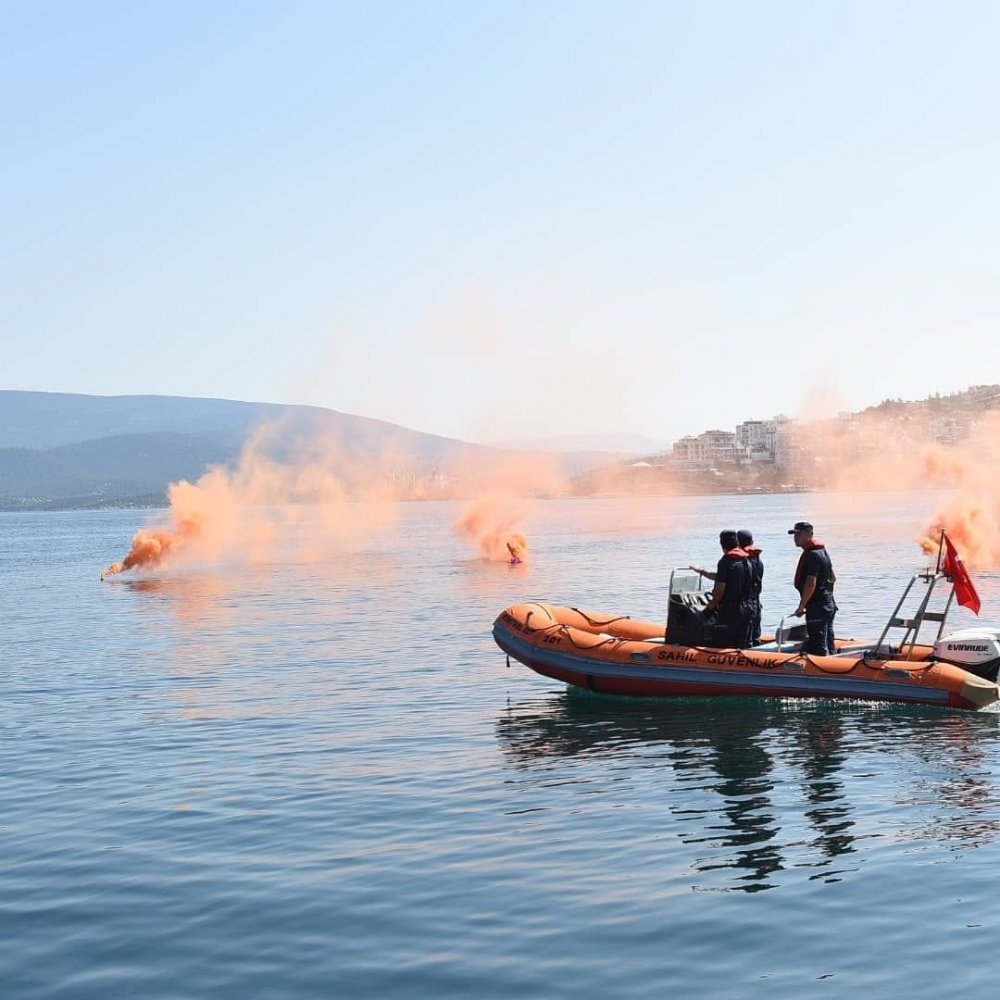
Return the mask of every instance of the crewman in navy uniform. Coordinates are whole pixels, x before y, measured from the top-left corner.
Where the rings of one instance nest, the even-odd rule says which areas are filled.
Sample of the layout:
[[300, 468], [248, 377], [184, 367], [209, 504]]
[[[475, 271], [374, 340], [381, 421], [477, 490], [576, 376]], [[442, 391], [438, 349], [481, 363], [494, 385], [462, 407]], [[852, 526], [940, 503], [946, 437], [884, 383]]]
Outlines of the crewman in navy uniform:
[[824, 544], [813, 537], [813, 524], [800, 520], [788, 533], [794, 536], [794, 544], [802, 550], [795, 573], [794, 584], [800, 595], [799, 604], [794, 614], [797, 618], [805, 615], [808, 634], [805, 652], [815, 655], [831, 655], [835, 653], [833, 622], [837, 609], [833, 592], [836, 576], [828, 553]]
[[723, 552], [714, 573], [697, 567], [690, 567], [703, 576], [715, 581], [711, 597], [704, 611], [706, 617], [715, 616], [714, 640], [712, 645], [722, 648], [747, 648], [750, 644], [752, 609], [750, 598], [750, 569], [746, 554], [738, 545], [737, 533], [733, 529], [720, 532], [720, 542]]
[[752, 616], [750, 634], [751, 645], [759, 645], [761, 635], [761, 596], [764, 567], [761, 557], [762, 550], [754, 544], [752, 532], [747, 529], [739, 529], [737, 533], [738, 547], [747, 553], [748, 564], [750, 571], [750, 595], [752, 607]]

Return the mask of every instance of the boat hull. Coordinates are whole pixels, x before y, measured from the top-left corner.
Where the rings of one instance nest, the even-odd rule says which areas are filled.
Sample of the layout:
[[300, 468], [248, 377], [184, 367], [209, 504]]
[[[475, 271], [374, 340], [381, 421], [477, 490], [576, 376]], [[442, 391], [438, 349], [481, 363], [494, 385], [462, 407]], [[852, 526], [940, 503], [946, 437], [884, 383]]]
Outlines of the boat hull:
[[998, 685], [953, 665], [932, 660], [930, 647], [914, 647], [906, 659], [895, 656], [878, 658], [857, 652], [824, 657], [764, 648], [745, 650], [684, 646], [662, 641], [662, 625], [553, 605], [531, 603], [508, 608], [495, 620], [493, 633], [496, 644], [510, 656], [543, 676], [600, 693], [638, 697], [738, 696], [853, 699], [921, 704], [976, 710], [1000, 700]]

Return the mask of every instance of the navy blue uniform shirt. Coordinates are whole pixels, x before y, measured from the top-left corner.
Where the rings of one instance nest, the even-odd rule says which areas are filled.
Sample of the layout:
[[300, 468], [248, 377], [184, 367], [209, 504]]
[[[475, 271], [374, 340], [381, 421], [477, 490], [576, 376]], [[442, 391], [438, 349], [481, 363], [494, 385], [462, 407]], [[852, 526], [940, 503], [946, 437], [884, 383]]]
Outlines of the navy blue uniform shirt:
[[827, 603], [832, 596], [833, 591], [832, 574], [832, 563], [825, 547], [806, 551], [803, 567], [802, 577], [803, 587], [806, 577], [815, 576], [816, 580], [816, 589], [807, 607]]
[[738, 606], [749, 596], [750, 588], [750, 572], [747, 558], [732, 558], [725, 555], [718, 561], [716, 581], [725, 583], [725, 589], [719, 606], [727, 608]]

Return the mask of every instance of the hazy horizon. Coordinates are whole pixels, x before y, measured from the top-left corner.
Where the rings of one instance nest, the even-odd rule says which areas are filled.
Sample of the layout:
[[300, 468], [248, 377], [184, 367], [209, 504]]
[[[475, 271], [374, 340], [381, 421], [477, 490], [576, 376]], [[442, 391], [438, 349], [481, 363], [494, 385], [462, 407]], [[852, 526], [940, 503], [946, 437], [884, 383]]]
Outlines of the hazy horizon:
[[[658, 451], [669, 451], [675, 440], [658, 441], [612, 428], [602, 430], [559, 435], [543, 434], [536, 438], [465, 439], [457, 438], [452, 440], [487, 447], [517, 450], [545, 450], [557, 452], [582, 451], [613, 451], [651, 454]], [[51, 391], [53, 395], [78, 396], [89, 398], [154, 398], [226, 403], [274, 408], [276, 412], [271, 419], [285, 406], [305, 405], [312, 406], [316, 404], [281, 404], [267, 400], [233, 399], [199, 396], [193, 397], [162, 394], [95, 394]], [[368, 414], [351, 413], [332, 407], [319, 407], [349, 417], [358, 417], [365, 420], [380, 420]], [[770, 419], [778, 414], [753, 414], [742, 417], [738, 422]], [[28, 390], [5, 387], [0, 392], [17, 392], [46, 394], [49, 390]], [[405, 431], [434, 435], [420, 427], [396, 426]], [[706, 425], [692, 432], [696, 434], [712, 429], [733, 430], [733, 427], [710, 427]], [[900, 400], [905, 403], [918, 403], [934, 396], [933, 391], [929, 396], [918, 399]], [[880, 400], [851, 413], [858, 414], [885, 401]], [[968, 386], [956, 391], [961, 393], [974, 387]]]

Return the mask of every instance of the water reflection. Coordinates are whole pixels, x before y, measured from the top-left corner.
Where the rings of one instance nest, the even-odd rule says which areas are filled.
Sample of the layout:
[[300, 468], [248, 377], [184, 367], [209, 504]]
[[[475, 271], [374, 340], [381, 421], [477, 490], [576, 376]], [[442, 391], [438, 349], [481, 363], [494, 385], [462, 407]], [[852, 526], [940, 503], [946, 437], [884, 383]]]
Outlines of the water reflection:
[[[542, 764], [550, 775], [553, 757], [615, 760], [655, 757], [668, 760], [677, 786], [672, 811], [682, 843], [696, 849], [689, 862], [694, 872], [723, 872], [725, 888], [757, 891], [779, 885], [778, 873], [794, 868], [809, 871], [809, 878], [837, 881], [858, 868], [865, 850], [859, 842], [927, 838], [977, 846], [996, 839], [1000, 828], [1000, 798], [990, 779], [990, 762], [1000, 757], [1000, 715], [945, 712], [922, 708], [772, 700], [680, 699], [675, 702], [627, 702], [573, 690], [511, 708], [496, 722], [500, 746], [518, 768], [530, 770]], [[861, 829], [871, 814], [872, 796], [909, 807], [900, 814], [909, 829]]]
[[137, 597], [137, 612], [157, 616], [167, 612], [179, 631], [203, 640], [207, 630], [234, 635], [260, 631], [267, 627], [282, 628], [297, 618], [315, 618], [321, 610], [324, 622], [351, 617], [359, 605], [381, 611], [382, 596], [397, 585], [400, 570], [397, 559], [390, 554], [346, 552], [328, 562], [221, 565], [209, 569], [180, 566], [145, 575], [114, 577], [104, 583]]
[[765, 750], [762, 734], [773, 724], [762, 702], [739, 714], [740, 725], [725, 722], [728, 714], [711, 716], [699, 711], [705, 726], [700, 730], [678, 727], [679, 718], [674, 720], [672, 736], [667, 737], [675, 748], [707, 743], [710, 752], [705, 759], [719, 779], [710, 786], [722, 799], [720, 813], [725, 822], [714, 821], [715, 809], [703, 809], [694, 833], [683, 838], [686, 843], [705, 843], [713, 849], [710, 855], [695, 861], [696, 870], [707, 872], [719, 869], [735, 869], [734, 879], [742, 889], [753, 891], [771, 887], [770, 875], [782, 869], [783, 863], [776, 839], [779, 832], [778, 818], [770, 796], [774, 787], [772, 756]]
[[878, 739], [882, 745], [904, 759], [913, 756], [917, 766], [902, 770], [896, 799], [897, 803], [928, 813], [922, 826], [900, 832], [903, 838], [915, 840], [927, 837], [945, 839], [959, 847], [981, 847], [996, 840], [1000, 831], [1000, 793], [994, 778], [1000, 759], [1000, 712], [921, 714], [902, 718], [895, 727], [883, 718], [866, 729], [866, 736]]
[[842, 783], [836, 776], [845, 763], [844, 728], [841, 716], [837, 713], [808, 711], [798, 719], [799, 727], [793, 729], [800, 752], [799, 759], [803, 774], [803, 791], [808, 804], [805, 815], [818, 834], [812, 843], [821, 856], [831, 860], [839, 856], [854, 852], [853, 822], [845, 797]]
[[[107, 585], [123, 607], [122, 624], [129, 634], [119, 655], [130, 674], [146, 673], [155, 687], [159, 706], [169, 705], [178, 718], [189, 720], [253, 720], [283, 718], [298, 720], [325, 707], [331, 711], [343, 696], [341, 686], [329, 680], [335, 663], [348, 670], [371, 654], [372, 639], [389, 631], [384, 603], [398, 572], [398, 560], [388, 553], [346, 553], [336, 564], [258, 565], [182, 571], [176, 568], [144, 575], [114, 577]], [[294, 684], [285, 683], [292, 665]]]

